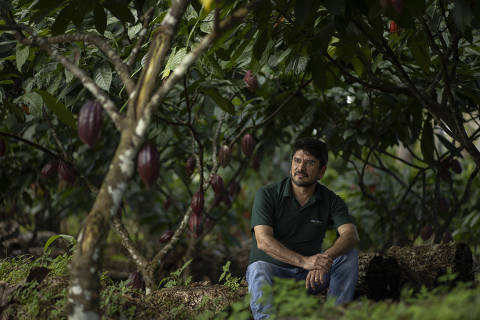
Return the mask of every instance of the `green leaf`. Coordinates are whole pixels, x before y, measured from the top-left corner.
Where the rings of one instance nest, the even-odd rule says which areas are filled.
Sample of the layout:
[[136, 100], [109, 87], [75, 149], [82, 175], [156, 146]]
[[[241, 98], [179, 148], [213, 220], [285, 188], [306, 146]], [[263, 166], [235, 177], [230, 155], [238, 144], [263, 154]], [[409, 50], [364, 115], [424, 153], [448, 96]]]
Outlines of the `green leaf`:
[[433, 130], [432, 125], [430, 119], [428, 119], [424, 121], [422, 134], [421, 141], [421, 151], [425, 162], [432, 164], [434, 161], [434, 147]]
[[472, 21], [473, 17], [473, 13], [472, 9], [468, 3], [464, 0], [456, 0], [455, 5], [453, 11], [453, 18], [455, 23], [458, 28], [462, 33], [465, 32], [466, 28], [469, 27]]
[[430, 55], [428, 49], [426, 40], [421, 33], [417, 33], [409, 39], [408, 45], [410, 50], [413, 57], [417, 63], [424, 71], [428, 72], [430, 65]]
[[52, 34], [54, 35], [58, 35], [64, 33], [66, 29], [74, 14], [74, 11], [72, 10], [73, 6], [68, 6], [63, 9], [60, 12], [56, 18], [54, 23], [52, 26]]
[[173, 70], [180, 64], [187, 53], [187, 48], [182, 48], [177, 51], [176, 52], [176, 48], [174, 48], [171, 54], [163, 71], [162, 75], [162, 79], [168, 76], [169, 76], [170, 72]]
[[16, 60], [17, 68], [21, 73], [21, 69], [22, 67], [28, 59], [30, 51], [28, 46], [20, 45], [22, 44], [17, 44], [16, 51]]
[[59, 238], [61, 238], [69, 242], [72, 246], [76, 244], [76, 240], [73, 236], [65, 234], [59, 234], [51, 236], [46, 242], [43, 250], [45, 252], [46, 252], [48, 248], [53, 242]]
[[18, 100], [23, 102], [28, 105], [31, 114], [35, 117], [41, 117], [42, 115], [42, 110], [43, 102], [42, 97], [38, 94], [34, 92], [29, 92], [18, 98]]
[[351, 60], [351, 62], [353, 66], [355, 71], [359, 78], [361, 78], [362, 75], [364, 70], [364, 66], [362, 62], [359, 58], [355, 57]]
[[105, 31], [107, 24], [107, 15], [103, 7], [99, 5], [95, 7], [94, 12], [95, 27], [97, 31], [102, 35]]
[[129, 1], [125, 0], [109, 0], [104, 2], [104, 5], [106, 9], [110, 11], [113, 15], [121, 21], [124, 22], [134, 23], [135, 19], [128, 6]]
[[96, 69], [94, 75], [94, 79], [97, 85], [101, 88], [107, 92], [109, 91], [112, 80], [112, 72], [109, 63], [105, 63], [100, 66], [100, 67]]
[[332, 13], [335, 15], [340, 16], [346, 15], [345, 14], [346, 5], [345, 0], [325, 0], [324, 2], [324, 6]]
[[61, 102], [57, 100], [57, 98], [46, 91], [36, 89], [34, 92], [38, 93], [42, 98], [47, 107], [57, 116], [60, 121], [74, 129], [76, 128], [74, 117], [71, 111]]
[[231, 101], [223, 97], [217, 90], [213, 89], [203, 89], [203, 92], [206, 94], [215, 101], [216, 104], [223, 110], [233, 115], [235, 114], [235, 110], [233, 105]]

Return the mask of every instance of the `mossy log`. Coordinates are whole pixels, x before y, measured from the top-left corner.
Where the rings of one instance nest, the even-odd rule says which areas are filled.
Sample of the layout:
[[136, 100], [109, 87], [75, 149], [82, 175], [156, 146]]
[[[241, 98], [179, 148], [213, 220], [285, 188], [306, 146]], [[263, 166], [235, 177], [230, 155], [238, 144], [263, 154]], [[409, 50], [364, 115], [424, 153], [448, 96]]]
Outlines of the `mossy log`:
[[397, 299], [400, 295], [402, 288], [407, 287], [418, 289], [423, 286], [430, 288], [438, 286], [440, 277], [450, 271], [456, 274], [455, 281], [462, 281], [466, 282], [474, 280], [472, 252], [465, 243], [446, 243], [422, 246], [404, 247], [393, 246], [384, 253], [359, 253], [359, 277], [355, 297], [364, 296], [370, 299], [378, 300], [390, 298]]
[[449, 242], [440, 244], [406, 247], [393, 246], [387, 250], [385, 255], [396, 259], [400, 267], [400, 282], [402, 287], [407, 285], [413, 288], [417, 288], [424, 286], [428, 288], [432, 288], [439, 285], [439, 278], [443, 275], [447, 274], [449, 270], [457, 275], [454, 281], [461, 281], [466, 282], [474, 280], [473, 267], [473, 260], [470, 248], [464, 243]]

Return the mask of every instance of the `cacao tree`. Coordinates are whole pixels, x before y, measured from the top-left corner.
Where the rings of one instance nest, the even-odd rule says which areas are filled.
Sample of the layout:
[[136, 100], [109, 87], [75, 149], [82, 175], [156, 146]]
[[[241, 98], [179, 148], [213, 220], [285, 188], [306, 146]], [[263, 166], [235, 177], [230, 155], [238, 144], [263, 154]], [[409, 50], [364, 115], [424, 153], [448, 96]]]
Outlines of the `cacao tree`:
[[[15, 189], [15, 196], [3, 201], [5, 212], [36, 212], [55, 212], [60, 217], [87, 212], [72, 264], [71, 314], [95, 317], [102, 248], [111, 221], [145, 280], [148, 292], [156, 285], [155, 275], [168, 251], [178, 242], [188, 227], [194, 238], [188, 241], [200, 242], [211, 229], [208, 220], [219, 221], [239, 191], [239, 180], [248, 179], [247, 163], [258, 168], [260, 155], [277, 164], [289, 157], [287, 147], [296, 137], [316, 135], [327, 141], [332, 152], [346, 161], [334, 170], [342, 175], [337, 184], [359, 183], [352, 193], [368, 201], [351, 208], [371, 245], [413, 241], [426, 223], [434, 224], [436, 239], [442, 238], [456, 218], [473, 222], [479, 208], [471, 201], [480, 159], [478, 151], [478, 82], [476, 78], [479, 37], [478, 29], [479, 5], [468, 0], [340, 1], [151, 1], [36, 1], [0, 1], [0, 38], [2, 123], [0, 145], [2, 185], [2, 194]], [[148, 256], [121, 221], [132, 211], [146, 221], [155, 221], [165, 233]], [[76, 134], [86, 128], [74, 120], [81, 120], [81, 106], [88, 101], [98, 101], [107, 115], [100, 135], [88, 130], [87, 145]], [[155, 180], [156, 164], [137, 177], [134, 170], [138, 152], [147, 139], [158, 150], [159, 176]], [[38, 177], [39, 170], [48, 177], [56, 166], [63, 182]], [[208, 190], [219, 185], [217, 176], [222, 177], [223, 193]], [[140, 178], [152, 186], [145, 190]], [[363, 215], [375, 216], [371, 224]], [[376, 235], [369, 228], [384, 231]]]

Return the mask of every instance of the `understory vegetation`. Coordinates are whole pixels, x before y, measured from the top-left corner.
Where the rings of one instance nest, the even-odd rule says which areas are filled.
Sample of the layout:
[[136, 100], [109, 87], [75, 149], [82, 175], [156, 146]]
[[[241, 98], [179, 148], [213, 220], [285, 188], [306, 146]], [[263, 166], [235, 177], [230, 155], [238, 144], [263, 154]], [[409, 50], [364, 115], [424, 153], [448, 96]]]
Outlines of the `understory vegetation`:
[[[103, 272], [101, 279], [102, 288], [99, 295], [102, 319], [251, 319], [245, 281], [237, 277], [232, 276], [229, 270], [230, 262], [224, 265], [218, 284], [191, 282], [191, 277], [182, 275], [183, 270], [192, 262], [188, 261], [183, 266], [162, 280], [157, 289], [148, 296], [140, 289], [136, 289], [127, 281], [115, 281], [110, 278], [108, 272]], [[445, 285], [431, 290], [423, 289], [418, 292], [406, 289], [399, 300], [374, 301], [361, 297], [346, 306], [335, 306], [333, 301], [325, 299], [322, 295], [316, 296], [307, 294], [303, 282], [297, 282], [292, 279], [278, 279], [272, 289], [274, 306], [272, 313], [275, 319], [415, 319], [480, 319], [480, 287], [476, 285], [480, 279], [477, 273], [475, 283], [461, 283], [451, 287], [455, 274], [448, 274], [442, 279]], [[39, 258], [26, 255], [0, 260], [1, 319], [67, 319], [68, 266], [71, 256], [66, 253], [53, 258], [46, 254]], [[201, 292], [201, 298], [195, 297], [195, 292]]]

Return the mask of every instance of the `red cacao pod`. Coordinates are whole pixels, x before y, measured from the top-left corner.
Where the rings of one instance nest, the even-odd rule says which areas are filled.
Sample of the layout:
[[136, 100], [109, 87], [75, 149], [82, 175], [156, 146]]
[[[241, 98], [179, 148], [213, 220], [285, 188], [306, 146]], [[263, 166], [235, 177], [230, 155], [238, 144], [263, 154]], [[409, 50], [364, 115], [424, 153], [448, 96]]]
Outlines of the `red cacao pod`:
[[196, 161], [194, 157], [191, 157], [187, 159], [186, 166], [186, 170], [189, 177], [193, 172], [195, 168], [196, 165]]
[[145, 288], [145, 283], [142, 274], [139, 272], [132, 272], [131, 274], [130, 272], [127, 282], [127, 287], [129, 287], [133, 289], [142, 290], [146, 289]]
[[203, 192], [199, 191], [198, 191], [193, 195], [191, 204], [192, 212], [195, 214], [200, 215], [203, 209], [204, 205], [204, 196]]
[[403, 10], [403, 0], [391, 0], [391, 2], [392, 6], [397, 13], [401, 13]]
[[429, 239], [432, 235], [433, 234], [433, 230], [431, 226], [429, 225], [425, 225], [421, 230], [420, 232], [421, 238], [425, 241]]
[[399, 27], [396, 23], [395, 21], [391, 20], [390, 23], [389, 28], [391, 33], [393, 33], [399, 31], [400, 28]]
[[173, 236], [174, 235], [174, 231], [170, 230], [166, 230], [161, 236], [160, 235], [159, 242], [164, 244], [165, 243], [169, 242]]
[[235, 181], [232, 181], [229, 186], [229, 194], [231, 197], [235, 197], [240, 191], [240, 187], [241, 188], [239, 183]]
[[142, 180], [149, 189], [155, 181], [159, 175], [159, 170], [160, 164], [159, 159], [159, 155], [154, 145], [150, 143], [145, 143], [140, 150], [137, 157], [137, 170]]
[[460, 162], [456, 159], [452, 159], [450, 162], [450, 168], [454, 173], [459, 174], [462, 172], [462, 168]]
[[446, 243], [453, 241], [453, 239], [452, 234], [448, 231], [446, 231], [443, 233], [442, 240], [445, 244]]
[[165, 211], [168, 210], [171, 204], [171, 200], [170, 197], [167, 197], [164, 203], [163, 204], [163, 208]]
[[53, 175], [57, 172], [58, 165], [58, 161], [55, 159], [51, 159], [42, 167], [41, 172], [41, 176], [45, 178], [51, 177]]
[[103, 122], [103, 109], [100, 103], [96, 101], [88, 100], [82, 107], [79, 113], [78, 118], [78, 134], [81, 140], [91, 146], [95, 144], [99, 137]]
[[243, 153], [248, 157], [251, 156], [255, 147], [255, 141], [252, 135], [247, 133], [242, 138], [241, 144]]
[[258, 153], [256, 153], [253, 159], [252, 164], [252, 168], [256, 171], [258, 171], [260, 167], [262, 155]]
[[192, 213], [189, 220], [189, 229], [195, 238], [197, 238], [201, 235], [202, 231], [202, 220], [200, 215], [195, 213], [196, 212], [192, 212]]
[[219, 176], [220, 175], [214, 174], [211, 180], [212, 187], [215, 193], [218, 194], [222, 194], [224, 185], [223, 183], [223, 179]]
[[252, 92], [256, 91], [258, 88], [259, 87], [257, 79], [249, 69], [245, 74], [244, 78], [244, 82], [246, 83], [248, 89]]
[[222, 145], [219, 152], [219, 161], [220, 165], [224, 168], [229, 164], [231, 157], [231, 151], [228, 145]]
[[6, 145], [4, 140], [2, 139], [0, 139], [0, 157], [2, 157], [5, 153], [6, 149]]
[[65, 162], [61, 160], [58, 163], [58, 165], [57, 170], [58, 168], [58, 173], [62, 179], [69, 183], [74, 183], [76, 178], [75, 172], [71, 166]]
[[223, 192], [222, 199], [223, 201], [228, 208], [232, 205], [232, 201], [233, 199], [231, 195], [229, 193], [225, 192], [224, 194]]

